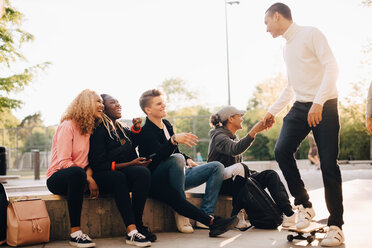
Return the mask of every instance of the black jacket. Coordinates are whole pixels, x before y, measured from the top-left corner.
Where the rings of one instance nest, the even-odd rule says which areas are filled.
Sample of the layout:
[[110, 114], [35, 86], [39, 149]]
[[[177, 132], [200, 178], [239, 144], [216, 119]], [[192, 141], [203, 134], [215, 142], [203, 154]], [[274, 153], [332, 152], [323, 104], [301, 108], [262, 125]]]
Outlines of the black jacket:
[[118, 138], [115, 134], [115, 130], [110, 130], [112, 139], [102, 122], [94, 131], [90, 138], [90, 147], [88, 156], [89, 164], [94, 172], [104, 171], [107, 170], [111, 170], [111, 165], [114, 160], [117, 163], [128, 162], [138, 157], [135, 149], [136, 145], [134, 142], [135, 140], [135, 136], [128, 127], [124, 127], [126, 138], [123, 134], [119, 129], [117, 130]]
[[[147, 157], [153, 154], [157, 154], [152, 158], [152, 162], [151, 162], [148, 167], [152, 172], [157, 168], [158, 164], [170, 157], [173, 153], [180, 153], [182, 154], [179, 150], [177, 145], [172, 145], [171, 139], [167, 140], [165, 136], [164, 131], [157, 126], [151, 121], [147, 117], [145, 124], [142, 128], [138, 136], [139, 153], [141, 157]], [[163, 122], [168, 131], [171, 137], [174, 133], [173, 128], [171, 124], [168, 120], [164, 119], [163, 118]], [[189, 157], [187, 155], [183, 154], [186, 161]]]
[[234, 135], [226, 128], [222, 126], [211, 130], [209, 133], [210, 137], [209, 149], [207, 161], [209, 162], [214, 161], [218, 161], [222, 163], [226, 167], [227, 167], [236, 163], [242, 162], [242, 153], [249, 148], [252, 143], [255, 140], [247, 134], [245, 137], [240, 140]]

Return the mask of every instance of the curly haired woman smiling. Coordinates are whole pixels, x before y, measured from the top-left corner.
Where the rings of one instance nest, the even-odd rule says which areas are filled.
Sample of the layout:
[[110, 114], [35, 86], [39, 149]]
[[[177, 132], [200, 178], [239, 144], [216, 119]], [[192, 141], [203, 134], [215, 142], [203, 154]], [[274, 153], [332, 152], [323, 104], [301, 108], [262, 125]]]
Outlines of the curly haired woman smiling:
[[52, 158], [47, 173], [47, 187], [52, 193], [67, 196], [67, 200], [71, 227], [70, 241], [70, 245], [76, 247], [94, 247], [95, 243], [85, 234], [81, 231], [80, 224], [80, 219], [83, 199], [83, 195], [86, 184], [88, 184], [91, 196], [95, 198], [98, 196], [98, 189], [97, 185], [92, 177], [93, 172], [88, 166], [89, 139], [92, 132], [98, 121], [102, 116], [104, 108], [102, 98], [94, 91], [86, 89], [77, 96], [69, 106], [61, 118], [61, 122], [53, 138], [52, 151]]

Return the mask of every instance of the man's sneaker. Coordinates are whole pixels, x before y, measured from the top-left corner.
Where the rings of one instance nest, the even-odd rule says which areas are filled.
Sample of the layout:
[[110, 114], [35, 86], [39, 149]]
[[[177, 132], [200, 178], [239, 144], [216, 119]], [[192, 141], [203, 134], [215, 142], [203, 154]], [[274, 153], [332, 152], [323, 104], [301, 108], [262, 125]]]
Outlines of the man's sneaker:
[[196, 221], [196, 225], [195, 226], [196, 228], [205, 229], [209, 229], [209, 226], [206, 225], [198, 221]]
[[345, 238], [342, 230], [337, 226], [330, 226], [328, 231], [325, 237], [321, 242], [320, 245], [323, 246], [330, 247], [334, 246], [338, 246], [344, 243]]
[[282, 227], [288, 227], [295, 226], [296, 224], [296, 213], [293, 213], [293, 215], [288, 217], [289, 216], [283, 215], [283, 218]]
[[251, 226], [250, 223], [248, 223], [245, 219], [244, 214], [242, 210], [240, 210], [240, 211], [237, 215], [238, 220], [238, 224], [234, 227], [237, 229], [241, 231], [246, 231]]
[[227, 231], [234, 228], [237, 224], [239, 220], [237, 220], [239, 219], [235, 216], [228, 218], [223, 218], [215, 216], [213, 220], [213, 224], [212, 225], [211, 224], [209, 230], [210, 228], [209, 236], [211, 237], [215, 237], [226, 232]]
[[140, 247], [146, 247], [151, 246], [151, 242], [143, 235], [140, 233], [138, 232], [130, 236], [128, 235], [126, 235], [126, 243], [130, 245], [134, 245]]
[[149, 230], [149, 228], [145, 226], [137, 226], [137, 229], [139, 233], [143, 234], [146, 238], [147, 239], [152, 242], [155, 242], [157, 240], [157, 236]]
[[70, 239], [69, 244], [74, 247], [83, 247], [81, 248], [88, 247], [95, 247], [96, 244], [93, 242], [89, 236], [81, 232], [83, 231], [80, 230], [75, 232], [71, 235], [70, 234]]
[[299, 207], [298, 216], [298, 220], [296, 226], [298, 229], [302, 229], [307, 227], [311, 224], [310, 223], [315, 216], [315, 212], [313, 208], [304, 208], [303, 205], [300, 205]]
[[174, 212], [175, 219], [177, 227], [178, 230], [183, 233], [193, 233], [194, 231], [191, 224], [190, 223], [189, 219], [181, 215], [180, 215], [176, 212]]

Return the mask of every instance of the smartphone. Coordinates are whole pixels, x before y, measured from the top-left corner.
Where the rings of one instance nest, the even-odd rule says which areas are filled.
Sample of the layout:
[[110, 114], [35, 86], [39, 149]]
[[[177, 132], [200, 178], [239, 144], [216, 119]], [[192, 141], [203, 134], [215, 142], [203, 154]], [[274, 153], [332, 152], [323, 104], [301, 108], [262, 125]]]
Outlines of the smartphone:
[[146, 157], [146, 160], [149, 160], [153, 158], [158, 154], [154, 153]]

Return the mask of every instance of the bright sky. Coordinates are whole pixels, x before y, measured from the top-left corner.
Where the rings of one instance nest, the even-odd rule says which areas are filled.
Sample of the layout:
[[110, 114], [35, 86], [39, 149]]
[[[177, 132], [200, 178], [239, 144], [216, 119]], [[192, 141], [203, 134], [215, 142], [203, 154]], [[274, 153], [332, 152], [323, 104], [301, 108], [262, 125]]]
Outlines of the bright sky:
[[[225, 23], [225, 0], [104, 0], [12, 0], [12, 5], [25, 14], [26, 18], [23, 28], [36, 36], [34, 42], [24, 46], [23, 50], [30, 64], [34, 64], [49, 61], [53, 63], [46, 73], [41, 73], [32, 85], [27, 87], [24, 92], [16, 94], [15, 97], [25, 102], [22, 108], [14, 113], [20, 119], [40, 110], [46, 125], [58, 124], [61, 115], [73, 98], [86, 87], [101, 93], [108, 93], [119, 99], [123, 107], [123, 118], [131, 118], [143, 115], [138, 105], [138, 99], [143, 91], [159, 86], [166, 79], [178, 77], [186, 81], [189, 87], [199, 92], [200, 103], [206, 106], [213, 107], [227, 104], [226, 50]], [[281, 37], [274, 39], [267, 33], [263, 20], [266, 9], [276, 1], [262, 0], [241, 0], [239, 5], [228, 5], [228, 19], [231, 91], [231, 104], [241, 108], [245, 108], [255, 86], [279, 72], [286, 73], [282, 55], [284, 41]], [[309, 25], [317, 27], [325, 34], [338, 61], [340, 69], [338, 88], [341, 97], [346, 95], [350, 89], [350, 82], [366, 79], [368, 73], [360, 68], [360, 62], [363, 57], [362, 48], [372, 36], [372, 7], [368, 8], [362, 7], [361, 0], [293, 0], [284, 2], [291, 8], [294, 21], [300, 25]]]

